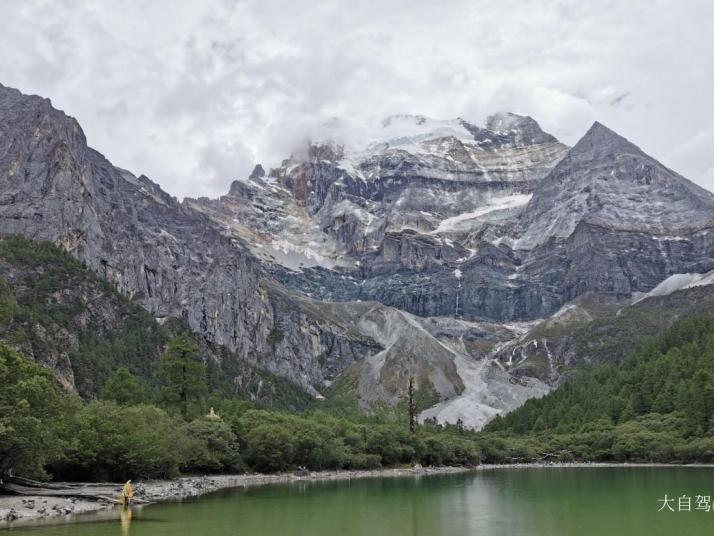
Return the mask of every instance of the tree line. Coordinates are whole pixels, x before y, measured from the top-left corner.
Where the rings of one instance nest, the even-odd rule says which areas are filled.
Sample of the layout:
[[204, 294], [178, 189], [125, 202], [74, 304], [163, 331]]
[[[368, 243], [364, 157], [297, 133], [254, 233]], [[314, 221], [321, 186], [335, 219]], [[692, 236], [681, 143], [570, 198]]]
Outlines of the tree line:
[[169, 478], [179, 474], [248, 471], [273, 472], [305, 467], [311, 470], [334, 469], [362, 469], [403, 465], [464, 465], [542, 461], [714, 462], [714, 316], [697, 316], [678, 321], [659, 336], [647, 341], [618, 365], [607, 365], [584, 371], [545, 397], [528, 401], [523, 407], [490, 423], [482, 433], [469, 432], [457, 426], [414, 423], [413, 399], [394, 409], [383, 408], [367, 415], [331, 410], [329, 406], [297, 413], [257, 408], [252, 402], [227, 397], [208, 388], [206, 367], [192, 338], [178, 336], [169, 343], [160, 364], [158, 389], [147, 390], [144, 383], [125, 368], [119, 368], [105, 383], [97, 400], [85, 401], [59, 387], [51, 372], [0, 342], [0, 453], [0, 473], [74, 480], [119, 480], [127, 478]]
[[50, 371], [30, 360], [4, 343], [0, 343], [0, 374], [5, 380], [0, 386], [0, 473], [32, 477], [74, 480], [120, 480], [130, 478], [169, 478], [182, 474], [248, 471], [272, 472], [304, 467], [311, 470], [334, 469], [363, 469], [419, 463], [426, 465], [472, 465], [481, 461], [481, 451], [475, 435], [452, 427], [424, 426], [410, 432], [409, 417], [387, 412], [351, 419], [317, 409], [300, 414], [256, 408], [252, 403], [209, 392], [205, 365], [193, 339], [181, 336], [170, 341], [160, 363], [158, 391], [147, 391], [140, 380], [122, 366], [104, 384], [99, 400], [85, 401], [61, 388]]

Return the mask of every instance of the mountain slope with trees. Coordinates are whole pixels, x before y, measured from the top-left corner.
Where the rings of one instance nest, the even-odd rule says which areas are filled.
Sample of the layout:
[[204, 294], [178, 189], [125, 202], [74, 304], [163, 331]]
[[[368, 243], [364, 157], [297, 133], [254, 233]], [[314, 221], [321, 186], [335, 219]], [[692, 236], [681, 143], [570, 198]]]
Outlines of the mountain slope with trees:
[[714, 315], [692, 316], [678, 321], [659, 335], [644, 342], [619, 364], [608, 364], [580, 372], [558, 389], [540, 399], [530, 400], [517, 410], [503, 417], [498, 417], [487, 426], [485, 434], [506, 441], [513, 438], [532, 440], [532, 445], [542, 445], [540, 451], [560, 459], [677, 462], [710, 461], [714, 459]]
[[233, 397], [249, 399], [267, 407], [304, 408], [312, 399], [302, 388], [259, 368], [224, 348], [207, 343], [191, 332], [182, 321], [171, 319], [159, 324], [141, 305], [128, 299], [62, 249], [50, 243], [33, 241], [19, 236], [0, 236], [0, 339], [41, 364], [53, 370], [62, 385], [88, 399], [99, 396], [109, 379], [122, 367], [135, 376], [143, 393], [152, 393], [158, 386], [156, 378], [164, 348], [174, 336], [184, 335], [197, 345], [207, 368], [209, 386]]
[[[317, 410], [299, 415], [283, 411], [259, 409], [250, 402], [227, 398], [217, 391], [207, 393], [207, 368], [196, 359], [195, 348], [187, 339], [180, 337], [171, 341], [161, 363], [167, 363], [160, 396], [152, 401], [147, 394], [141, 403], [125, 399], [123, 403], [111, 399], [86, 402], [61, 387], [47, 370], [0, 341], [0, 371], [4, 379], [0, 387], [0, 480], [15, 476], [77, 480], [118, 480], [174, 477], [181, 473], [211, 473], [250, 470], [272, 472], [304, 467], [311, 470], [332, 469], [362, 469], [419, 463], [426, 465], [472, 465], [481, 461], [481, 451], [474, 433], [466, 433], [451, 427], [426, 426], [410, 433], [407, 417], [387, 412], [372, 416], [349, 419]], [[109, 382], [108, 394], [127, 392], [123, 387], [136, 380], [126, 369], [120, 369]], [[173, 372], [191, 368], [192, 377], [187, 387], [184, 376]]]
[[[387, 410], [366, 418], [355, 412], [348, 417], [315, 410], [315, 401], [297, 386], [256, 367], [227, 350], [209, 346], [176, 321], [161, 324], [57, 246], [10, 235], [0, 240], [0, 411], [0, 479], [9, 475], [76, 480], [104, 480], [169, 477], [182, 473], [230, 472], [251, 469], [270, 472], [304, 466], [310, 469], [367, 468], [405, 464], [475, 464], [481, 459], [478, 445], [457, 430], [428, 427], [410, 435], [406, 416]], [[308, 413], [292, 413], [309, 408]]]

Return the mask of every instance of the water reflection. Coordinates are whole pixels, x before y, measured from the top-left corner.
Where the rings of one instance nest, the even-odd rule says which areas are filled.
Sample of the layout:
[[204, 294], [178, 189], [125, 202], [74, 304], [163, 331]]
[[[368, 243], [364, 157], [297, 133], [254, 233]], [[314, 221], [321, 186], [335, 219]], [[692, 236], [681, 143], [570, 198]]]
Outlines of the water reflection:
[[27, 531], [28, 536], [116, 536], [121, 531], [122, 536], [263, 536], [267, 535], [296, 536], [529, 536], [601, 536], [605, 534], [636, 536], [670, 536], [674, 534], [712, 534], [712, 514], [658, 514], [656, 499], [665, 493], [712, 494], [713, 470], [704, 468], [618, 468], [544, 469], [515, 469], [484, 471], [471, 474], [433, 477], [332, 482], [302, 482], [298, 484], [219, 492], [200, 499], [106, 512], [90, 517], [77, 516], [83, 523], [67, 523], [56, 518], [53, 525], [12, 528], [16, 536]]
[[120, 511], [120, 520], [121, 526], [122, 536], [128, 536], [129, 534], [132, 517], [133, 513], [131, 507], [123, 506]]

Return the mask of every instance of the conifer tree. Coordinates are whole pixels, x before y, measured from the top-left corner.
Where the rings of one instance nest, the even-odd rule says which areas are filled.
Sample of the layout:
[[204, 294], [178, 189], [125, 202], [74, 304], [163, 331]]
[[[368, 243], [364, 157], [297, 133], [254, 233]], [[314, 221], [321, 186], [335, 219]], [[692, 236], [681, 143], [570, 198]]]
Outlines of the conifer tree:
[[159, 376], [164, 382], [161, 392], [161, 398], [164, 405], [169, 409], [178, 409], [184, 419], [204, 411], [203, 407], [207, 390], [206, 368], [201, 360], [198, 345], [188, 337], [182, 336], [173, 339], [169, 342], [159, 369]]
[[415, 433], [417, 425], [416, 406], [415, 398], [414, 394], [414, 384], [413, 377], [410, 376], [408, 386], [408, 402], [409, 424], [409, 429], [411, 433]]
[[102, 389], [101, 398], [105, 400], [112, 400], [121, 405], [128, 405], [140, 403], [143, 398], [143, 390], [141, 385], [134, 375], [125, 367], [120, 367], [107, 381]]

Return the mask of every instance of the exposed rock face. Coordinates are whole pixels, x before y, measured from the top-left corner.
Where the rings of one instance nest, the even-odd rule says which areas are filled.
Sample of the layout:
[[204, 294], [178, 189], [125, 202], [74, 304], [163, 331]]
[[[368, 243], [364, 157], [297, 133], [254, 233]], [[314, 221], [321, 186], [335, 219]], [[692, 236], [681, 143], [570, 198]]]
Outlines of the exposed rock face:
[[714, 271], [703, 274], [678, 274], [670, 277], [652, 292], [637, 297], [633, 303], [616, 302], [606, 296], [595, 294], [587, 294], [565, 306], [550, 318], [530, 323], [522, 335], [500, 345], [491, 356], [514, 376], [527, 379], [538, 378], [552, 385], [559, 383], [567, 374], [583, 364], [591, 365], [619, 362], [640, 344], [644, 338], [657, 335], [683, 316], [710, 313], [714, 307]]
[[[527, 204], [536, 185], [565, 154], [568, 148], [541, 130], [531, 118], [507, 114], [492, 117], [483, 129], [461, 120], [435, 121], [419, 116], [399, 116], [386, 120], [382, 139], [354, 152], [328, 143], [310, 146], [307, 160], [288, 159], [266, 179], [235, 182], [228, 195], [214, 201], [187, 201], [243, 236], [250, 236], [252, 252], [271, 266], [271, 272], [281, 282], [320, 300], [374, 300], [423, 316], [457, 315], [473, 318], [509, 319], [535, 317], [560, 306], [560, 300], [537, 300], [530, 295], [543, 292], [542, 285], [515, 286], [507, 278], [520, 261], [511, 253], [482, 243], [477, 234], [486, 224], [512, 221]], [[463, 281], [453, 274], [463, 273]]]
[[470, 422], [474, 427], [546, 390], [559, 379], [558, 367], [529, 365], [568, 355], [567, 341], [540, 343], [532, 336], [506, 357], [504, 346], [520, 341], [533, 326], [519, 322], [548, 318], [573, 300], [592, 293], [616, 304], [650, 290], [674, 273], [701, 274], [714, 268], [714, 196], [669, 170], [599, 123], [570, 151], [528, 117], [500, 113], [479, 126], [462, 120], [436, 121], [420, 116], [396, 116], [385, 120], [372, 141], [357, 148], [320, 139], [267, 174], [259, 164], [246, 180], [234, 181], [225, 197], [177, 201], [148, 179], [114, 167], [89, 147], [77, 122], [52, 108], [49, 101], [0, 86], [0, 231], [59, 243], [125, 294], [138, 300], [156, 317], [182, 317], [208, 344], [226, 346], [258, 365], [298, 383], [315, 394], [346, 370], [356, 375], [363, 407], [376, 400], [395, 401], [403, 394], [409, 375], [434, 394], [436, 405], [421, 417]]
[[714, 226], [714, 194], [697, 186], [645, 154], [636, 146], [599, 123], [595, 123], [586, 134], [539, 186], [521, 221], [522, 232], [514, 244], [518, 249], [531, 249], [551, 237], [567, 238], [575, 233], [578, 224], [583, 223], [614, 231], [641, 232], [671, 241], [682, 235], [687, 236]]
[[[472, 232], [487, 222], [499, 222], [513, 217], [525, 206], [536, 183], [565, 155], [567, 148], [542, 131], [532, 119], [513, 115], [491, 119], [488, 127], [480, 129], [463, 121], [434, 121], [419, 116], [391, 117], [383, 127], [383, 138], [361, 149], [350, 151], [330, 143], [317, 143], [308, 147], [306, 159], [290, 158], [264, 178], [254, 172], [248, 180], [233, 184], [228, 195], [214, 201], [190, 201], [242, 234], [248, 226], [260, 240], [252, 243], [252, 251], [259, 257], [292, 268], [315, 266], [355, 268], [366, 262], [380, 249], [387, 233], [393, 238], [404, 231], [413, 230], [425, 235], [434, 235], [433, 243], [454, 230]], [[395, 267], [399, 271], [410, 271], [409, 259], [406, 265]], [[265, 217], [244, 208], [249, 205], [260, 211]], [[292, 259], [284, 258], [289, 248]], [[507, 130], [493, 130], [499, 125]], [[468, 129], [478, 133], [478, 140]]]
[[252, 180], [263, 179], [261, 178], [265, 177], [265, 172], [262, 166], [263, 165], [257, 164], [249, 176], [249, 179]]
[[[322, 159], [287, 160], [279, 170], [273, 170], [271, 188], [302, 200], [299, 220], [310, 224], [309, 238], [301, 241], [295, 229], [277, 239], [272, 234], [260, 245], [273, 276], [290, 287], [320, 299], [344, 301], [372, 300], [424, 317], [450, 317], [508, 322], [547, 318], [578, 297], [595, 293], [614, 303], [651, 289], [673, 273], [703, 273], [714, 268], [713, 196], [660, 164], [623, 138], [597, 123], [563, 159], [566, 149], [528, 118], [510, 115], [491, 118], [483, 129], [464, 122], [430, 124], [428, 119], [416, 117], [417, 126], [430, 129], [375, 144], [362, 153], [324, 149]], [[471, 351], [451, 357], [466, 388], [453, 394], [441, 390], [442, 402], [422, 415], [453, 422], [457, 419], [476, 425], [557, 383], [567, 367], [591, 359], [568, 338], [529, 338], [521, 344], [513, 333], [509, 357], [492, 342], [493, 355]], [[393, 394], [383, 389], [390, 382], [372, 369], [389, 370], [381, 358], [370, 357], [362, 367], [361, 394], [389, 400]], [[291, 250], [301, 261], [273, 253], [276, 249]], [[291, 174], [301, 177], [300, 190], [295, 193]], [[414, 375], [426, 361], [422, 360], [407, 367]], [[226, 198], [212, 208], [226, 212]], [[287, 222], [296, 211], [289, 209], [282, 216]], [[483, 405], [483, 392], [496, 393]], [[402, 364], [411, 352], [401, 347]], [[482, 368], [462, 355], [481, 361]]]
[[[530, 119], [511, 114], [492, 117], [482, 129], [464, 122], [435, 122], [416, 116], [416, 131], [368, 146], [370, 151], [355, 153], [324, 149], [329, 158], [298, 163], [288, 159], [274, 175], [276, 188], [291, 190], [290, 174], [307, 175], [311, 190], [299, 219], [310, 224], [310, 236], [301, 242], [295, 229], [261, 243], [259, 255], [271, 264], [273, 275], [285, 284], [322, 300], [374, 300], [422, 316], [454, 316], [505, 321], [540, 319], [553, 313], [570, 300], [591, 291], [622, 297], [648, 290], [673, 273], [702, 272], [714, 267], [714, 196], [656, 162], [631, 143], [597, 123], [563, 159], [565, 148]], [[290, 263], [274, 251], [290, 249], [305, 259]], [[288, 209], [282, 216], [288, 222], [297, 211]], [[215, 203], [227, 212], [225, 198]]]
[[[128, 296], [136, 298], [156, 317], [181, 317], [209, 343], [224, 346], [312, 390], [330, 376], [363, 357], [371, 341], [353, 341], [341, 326], [297, 312], [285, 310], [282, 297], [265, 278], [261, 268], [241, 241], [223, 232], [220, 226], [204, 214], [178, 202], [145, 177], [138, 177], [112, 166], [104, 157], [89, 147], [77, 122], [51, 107], [51, 101], [2, 87], [0, 91], [0, 232], [57, 242]], [[317, 362], [317, 357], [338, 343], [343, 351], [331, 354], [327, 369]], [[283, 343], [275, 344], [267, 339], [278, 329], [287, 332]]]

